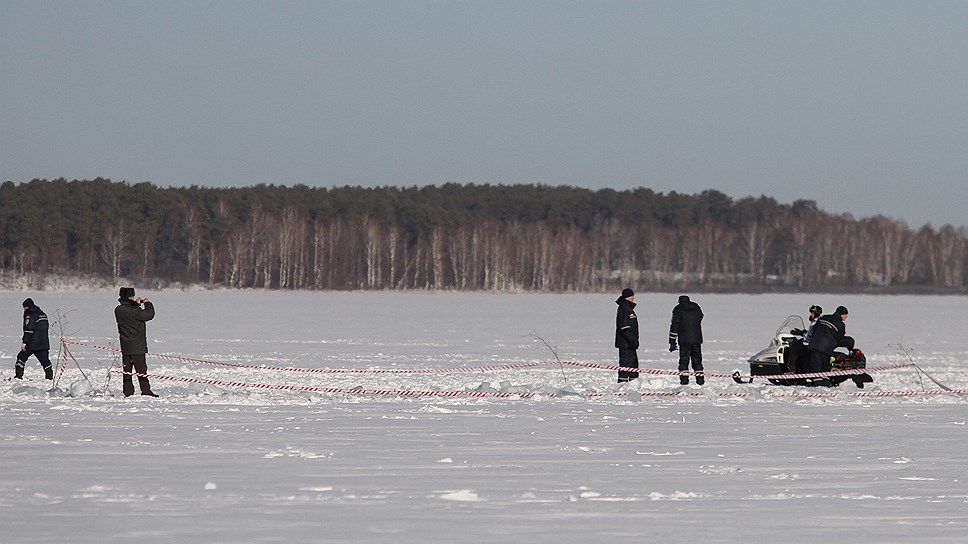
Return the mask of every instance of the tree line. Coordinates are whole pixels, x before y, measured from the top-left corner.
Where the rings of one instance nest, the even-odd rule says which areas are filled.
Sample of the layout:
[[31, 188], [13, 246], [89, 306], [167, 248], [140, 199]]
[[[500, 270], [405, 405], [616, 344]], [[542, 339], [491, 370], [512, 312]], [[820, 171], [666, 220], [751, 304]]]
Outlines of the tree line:
[[968, 238], [964, 227], [910, 229], [904, 222], [881, 216], [860, 219], [826, 213], [807, 199], [784, 205], [769, 197], [733, 199], [714, 189], [693, 195], [640, 188], [629, 190], [593, 190], [566, 186], [449, 184], [423, 187], [329, 188], [264, 185], [241, 188], [164, 188], [150, 184], [96, 180], [37, 179], [19, 184], [8, 181], [0, 185], [0, 273], [5, 277], [86, 276], [158, 286], [201, 283], [212, 287], [322, 290], [401, 289], [604, 291], [631, 285], [640, 290], [821, 290], [874, 289], [895, 291], [964, 292], [968, 284]]

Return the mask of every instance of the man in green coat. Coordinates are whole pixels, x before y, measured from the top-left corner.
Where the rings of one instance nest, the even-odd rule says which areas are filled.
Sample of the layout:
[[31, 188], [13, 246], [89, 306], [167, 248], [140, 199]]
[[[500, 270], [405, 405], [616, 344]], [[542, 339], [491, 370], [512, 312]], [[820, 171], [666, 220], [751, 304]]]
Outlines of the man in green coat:
[[153, 304], [146, 298], [135, 298], [135, 289], [130, 287], [121, 287], [119, 294], [119, 305], [114, 309], [119, 332], [123, 363], [123, 393], [125, 397], [131, 396], [134, 392], [132, 375], [137, 373], [141, 395], [155, 397], [159, 396], [151, 391], [147, 374], [146, 355], [147, 351], [146, 328], [146, 322], [151, 320], [155, 315]]

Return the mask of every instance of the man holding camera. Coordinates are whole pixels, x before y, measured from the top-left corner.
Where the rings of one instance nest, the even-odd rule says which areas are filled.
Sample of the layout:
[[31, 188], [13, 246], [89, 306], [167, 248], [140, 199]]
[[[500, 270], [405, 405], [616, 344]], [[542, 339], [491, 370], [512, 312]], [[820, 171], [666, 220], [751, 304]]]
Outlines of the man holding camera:
[[146, 322], [151, 320], [156, 315], [152, 303], [146, 298], [135, 298], [135, 289], [130, 287], [121, 287], [119, 294], [119, 305], [114, 309], [119, 332], [123, 363], [123, 393], [126, 398], [134, 394], [134, 388], [132, 375], [137, 373], [141, 394], [145, 396], [158, 397], [151, 391], [147, 374], [146, 355], [147, 351], [146, 328]]

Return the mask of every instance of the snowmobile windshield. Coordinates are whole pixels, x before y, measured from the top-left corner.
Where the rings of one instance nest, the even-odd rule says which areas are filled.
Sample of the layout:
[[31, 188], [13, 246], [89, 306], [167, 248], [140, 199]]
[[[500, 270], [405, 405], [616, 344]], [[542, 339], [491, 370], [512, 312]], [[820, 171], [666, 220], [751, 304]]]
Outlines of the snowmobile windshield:
[[799, 336], [791, 332], [796, 329], [803, 329], [804, 325], [801, 317], [797, 315], [790, 315], [776, 331], [776, 332], [768, 347], [750, 357], [748, 361], [752, 363], [775, 364], [781, 362], [781, 349], [788, 345]]
[[803, 320], [799, 315], [790, 315], [777, 330], [775, 336], [778, 340], [782, 336], [793, 335], [792, 331], [796, 329], [804, 330], [805, 328]]

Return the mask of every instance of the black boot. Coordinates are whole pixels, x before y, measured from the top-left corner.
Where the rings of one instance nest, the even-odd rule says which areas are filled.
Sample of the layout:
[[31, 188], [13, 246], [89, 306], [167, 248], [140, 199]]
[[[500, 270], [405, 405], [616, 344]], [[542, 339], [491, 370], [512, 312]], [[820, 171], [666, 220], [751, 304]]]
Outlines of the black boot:
[[45, 377], [45, 379], [49, 380], [53, 380], [53, 374], [52, 367], [48, 366], [49, 367], [44, 367]]
[[23, 379], [24, 370], [24, 366], [20, 364], [19, 363], [15, 365], [15, 378], [18, 379]]

